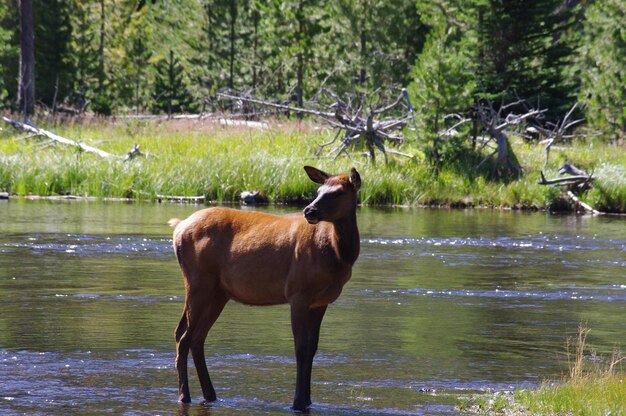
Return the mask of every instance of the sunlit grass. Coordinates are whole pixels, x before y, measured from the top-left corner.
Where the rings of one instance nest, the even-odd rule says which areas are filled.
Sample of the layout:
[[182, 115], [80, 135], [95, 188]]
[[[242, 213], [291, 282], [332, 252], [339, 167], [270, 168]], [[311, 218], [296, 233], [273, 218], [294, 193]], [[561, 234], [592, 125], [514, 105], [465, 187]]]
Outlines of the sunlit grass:
[[624, 357], [619, 350], [614, 351], [613, 356], [606, 362], [587, 347], [587, 336], [591, 330], [581, 323], [576, 338], [567, 342], [568, 372], [559, 382], [544, 382], [538, 389], [522, 390], [509, 394], [500, 392], [475, 398], [463, 402], [460, 409], [468, 413], [490, 415], [580, 415], [591, 416], [626, 415], [626, 374], [623, 370]]
[[545, 383], [537, 390], [529, 390], [517, 393], [516, 399], [533, 414], [552, 414], [599, 415], [626, 415], [626, 378], [621, 365], [624, 358], [617, 349], [608, 363], [596, 355], [592, 350], [588, 356], [587, 337], [590, 331], [585, 325], [581, 324], [576, 338], [568, 343], [568, 352], [569, 372], [560, 383]]
[[566, 161], [593, 173], [597, 179], [595, 187], [580, 197], [589, 204], [608, 211], [626, 211], [626, 156], [624, 150], [600, 142], [591, 146], [585, 141], [555, 148], [546, 167], [543, 147], [513, 139], [511, 143], [525, 171], [522, 179], [505, 182], [494, 179], [487, 163], [479, 171], [475, 167], [482, 154], [464, 153], [457, 159], [435, 168], [425, 156], [425, 143], [409, 138], [400, 150], [415, 155], [414, 159], [391, 155], [386, 165], [380, 152], [375, 166], [361, 153], [335, 159], [323, 153], [321, 158], [314, 156], [318, 146], [332, 137], [332, 132], [309, 123], [272, 121], [268, 130], [221, 126], [214, 121], [182, 120], [165, 121], [109, 120], [78, 121], [40, 125], [61, 135], [99, 148], [116, 155], [123, 155], [138, 143], [144, 156], [125, 163], [118, 160], [109, 160], [62, 145], [52, 145], [40, 138], [21, 139], [7, 127], [0, 136], [0, 190], [19, 195], [66, 195], [155, 199], [162, 195], [185, 196], [205, 196], [209, 201], [235, 202], [242, 191], [259, 190], [273, 202], [284, 203], [302, 202], [313, 197], [314, 188], [302, 170], [304, 164], [314, 165], [331, 172], [344, 172], [355, 165], [365, 179], [359, 202], [366, 204], [473, 206], [550, 209], [563, 207], [559, 188], [537, 185], [541, 170], [549, 177], [557, 176], [557, 169]]

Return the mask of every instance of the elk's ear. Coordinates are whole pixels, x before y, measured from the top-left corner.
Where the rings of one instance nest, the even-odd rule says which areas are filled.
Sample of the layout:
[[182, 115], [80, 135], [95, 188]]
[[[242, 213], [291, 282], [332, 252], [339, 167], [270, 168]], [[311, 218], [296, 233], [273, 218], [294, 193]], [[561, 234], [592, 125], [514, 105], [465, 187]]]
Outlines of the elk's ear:
[[355, 168], [352, 168], [350, 172], [350, 176], [349, 178], [356, 191], [360, 190], [361, 184], [361, 178], [358, 172]]
[[326, 182], [325, 181], [331, 176], [326, 173], [320, 170], [310, 166], [304, 166], [304, 169], [312, 181], [319, 184], [323, 184]]

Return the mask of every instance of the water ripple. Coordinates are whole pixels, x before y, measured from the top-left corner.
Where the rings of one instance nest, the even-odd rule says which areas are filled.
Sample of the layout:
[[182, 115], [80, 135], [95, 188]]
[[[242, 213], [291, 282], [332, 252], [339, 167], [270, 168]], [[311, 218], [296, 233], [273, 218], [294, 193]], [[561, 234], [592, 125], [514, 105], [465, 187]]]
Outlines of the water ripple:
[[152, 237], [137, 235], [115, 235], [111, 236], [88, 234], [35, 234], [33, 235], [17, 235], [16, 241], [0, 243], [0, 252], [6, 252], [22, 250], [29, 250], [32, 254], [41, 255], [52, 253], [60, 253], [77, 256], [110, 255], [144, 255], [161, 257], [172, 256], [172, 238]]
[[510, 248], [520, 248], [538, 250], [563, 251], [590, 250], [617, 250], [626, 251], [626, 240], [605, 240], [592, 236], [583, 236], [545, 235], [541, 234], [522, 237], [509, 237], [505, 236], [489, 237], [432, 237], [410, 238], [401, 237], [397, 238], [366, 238], [361, 241], [365, 244], [384, 246], [413, 246], [456, 247], [487, 247]]
[[388, 296], [420, 296], [438, 298], [472, 297], [485, 298], [514, 299], [534, 299], [550, 301], [561, 300], [600, 301], [605, 302], [626, 301], [626, 285], [604, 285], [602, 289], [596, 288], [589, 288], [583, 287], [552, 291], [543, 291], [539, 292], [535, 291], [495, 289], [487, 290], [465, 289], [434, 289], [422, 288], [392, 289], [376, 291], [368, 290], [371, 293], [379, 293]]
[[[55, 253], [78, 256], [109, 255], [124, 255], [128, 256], [143, 255], [169, 258], [172, 254], [172, 240], [168, 237], [160, 237], [135, 235], [61, 234], [31, 234], [10, 236], [13, 241], [0, 242], [0, 252], [13, 252], [21, 250], [27, 250], [36, 255]], [[483, 248], [509, 248], [533, 251], [563, 252], [609, 250], [626, 252], [626, 240], [604, 240], [596, 237], [578, 236], [535, 235], [524, 237], [459, 237], [383, 238], [365, 238], [360, 241], [364, 246], [382, 247], [387, 246], [402, 249], [425, 247], [430, 254], [433, 247], [444, 248], [472, 247]], [[614, 265], [626, 267], [626, 260], [617, 258]]]

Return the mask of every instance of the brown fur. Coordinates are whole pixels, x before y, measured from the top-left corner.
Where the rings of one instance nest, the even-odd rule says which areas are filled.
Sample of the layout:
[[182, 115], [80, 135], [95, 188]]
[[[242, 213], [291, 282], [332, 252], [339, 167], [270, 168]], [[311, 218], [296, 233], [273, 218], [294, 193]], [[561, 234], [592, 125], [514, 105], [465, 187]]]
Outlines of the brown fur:
[[179, 399], [184, 402], [190, 401], [187, 373], [187, 355], [191, 349], [205, 401], [214, 401], [216, 397], [204, 359], [204, 342], [208, 332], [229, 299], [251, 305], [290, 304], [297, 363], [296, 391], [293, 406], [295, 410], [305, 410], [310, 404], [310, 379], [312, 362], [317, 348], [320, 325], [327, 305], [337, 299], [344, 285], [351, 278], [351, 269], [359, 254], [359, 236], [356, 221], [356, 195], [361, 183], [358, 173], [353, 169], [349, 175], [330, 175], [311, 167], [304, 168], [313, 181], [321, 184], [317, 198], [299, 214], [282, 216], [223, 208], [210, 208], [198, 211], [185, 220], [171, 219], [168, 224], [175, 227], [173, 240], [174, 248], [184, 279], [186, 295], [183, 315], [176, 330], [177, 352], [176, 364], [179, 376]]

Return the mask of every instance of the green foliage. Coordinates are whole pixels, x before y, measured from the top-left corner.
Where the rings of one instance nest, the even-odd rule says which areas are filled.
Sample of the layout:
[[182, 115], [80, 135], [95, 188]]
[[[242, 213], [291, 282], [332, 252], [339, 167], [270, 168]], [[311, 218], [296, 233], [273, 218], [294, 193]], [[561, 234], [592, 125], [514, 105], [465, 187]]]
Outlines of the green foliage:
[[[429, 21], [434, 25], [428, 35], [424, 48], [413, 69], [412, 76], [413, 81], [408, 88], [416, 111], [416, 120], [418, 128], [418, 137], [427, 140], [431, 147], [430, 156], [439, 162], [454, 160], [459, 156], [458, 152], [465, 152], [458, 136], [448, 135], [441, 137], [443, 132], [459, 120], [448, 115], [465, 113], [471, 104], [476, 86], [476, 81], [473, 71], [475, 58], [472, 54], [472, 46], [473, 40], [471, 32], [464, 32], [457, 26], [450, 24], [447, 15], [430, 11]], [[423, 11], [427, 11], [425, 3]]]
[[3, 2], [0, 2], [0, 109], [4, 107], [8, 94], [8, 71], [5, 69], [12, 56], [15, 56], [17, 51], [11, 44], [11, 39], [13, 35], [12, 31], [8, 29], [9, 26], [7, 22], [10, 18], [9, 5]]
[[156, 66], [157, 72], [155, 79], [154, 110], [157, 112], [165, 112], [169, 114], [182, 112], [189, 104], [189, 98], [183, 76], [183, 69], [179, 61], [176, 57], [173, 51], [170, 51], [169, 59], [160, 61]]
[[[69, 46], [71, 50], [70, 59], [75, 70], [73, 82], [72, 91], [67, 98], [81, 109], [87, 102], [93, 98], [94, 88], [98, 80], [99, 61], [97, 37], [98, 25], [96, 9], [98, 4], [91, 1], [87, 1], [75, 0], [72, 5], [71, 23], [73, 28], [73, 34]], [[96, 105], [95, 111], [100, 113], [99, 108], [103, 104]]]
[[[36, 41], [36, 101], [50, 107], [54, 101], [101, 114], [155, 111], [164, 111], [163, 92], [172, 86], [164, 75], [171, 51], [175, 53], [177, 103], [172, 111], [200, 111], [219, 88], [228, 87], [281, 101], [315, 99], [323, 86], [345, 97], [357, 97], [363, 92], [381, 91], [380, 96], [395, 96], [398, 88], [410, 86], [421, 137], [431, 147], [429, 155], [443, 163], [454, 160], [468, 148], [463, 139], [439, 139], [437, 134], [455, 122], [445, 114], [468, 111], [474, 97], [511, 99], [517, 95], [550, 110], [550, 120], [570, 108], [576, 95], [586, 104], [581, 108], [590, 124], [612, 138], [624, 137], [626, 129], [625, 93], [626, 42], [624, 5], [619, 0], [572, 2], [557, 0], [445, 0], [434, 2], [423, 0], [311, 0], [164, 0], [145, 2], [122, 0], [35, 0]], [[0, 102], [16, 102], [19, 36], [16, 0], [0, 0]]]
[[623, 1], [618, 0], [594, 1], [586, 10], [586, 22], [584, 26], [578, 64], [580, 68], [581, 82], [581, 89], [580, 98], [586, 105], [586, 114], [589, 121], [594, 127], [614, 138], [622, 138], [626, 136], [626, 28], [623, 23], [626, 19], [626, 6]]
[[586, 200], [597, 209], [606, 212], [626, 212], [626, 164], [619, 165], [610, 163], [603, 163], [594, 173], [596, 180], [593, 187], [586, 196]]
[[473, 2], [476, 11], [478, 38], [478, 75], [482, 92], [494, 98], [510, 101], [519, 96], [534, 103], [540, 101], [541, 108], [548, 108], [551, 114], [559, 114], [571, 107], [576, 89], [569, 85], [565, 72], [570, 62], [575, 45], [572, 38], [565, 42], [567, 32], [576, 20], [577, 7], [569, 5], [564, 7], [562, 0], [518, 0], [514, 1], [498, 0], [487, 0], [482, 2]]
[[75, 70], [72, 64], [69, 45], [73, 35], [70, 16], [71, 12], [68, 0], [34, 0], [33, 5], [35, 40], [35, 76], [36, 94], [38, 101], [42, 102], [49, 106], [53, 105], [55, 98], [59, 102], [70, 93]]

